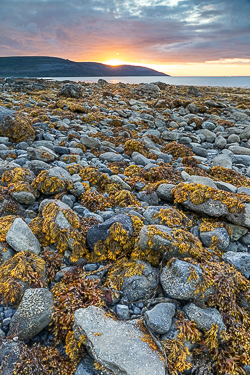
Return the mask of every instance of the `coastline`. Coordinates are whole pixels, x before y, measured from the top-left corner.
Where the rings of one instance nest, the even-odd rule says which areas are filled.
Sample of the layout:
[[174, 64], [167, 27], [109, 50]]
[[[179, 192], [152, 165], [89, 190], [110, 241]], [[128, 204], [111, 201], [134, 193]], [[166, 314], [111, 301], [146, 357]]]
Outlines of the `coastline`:
[[[167, 366], [171, 375], [177, 369], [181, 374], [199, 367], [225, 375], [234, 368], [247, 374], [250, 360], [245, 354], [250, 348], [249, 324], [250, 320], [249, 284], [250, 264], [250, 87], [223, 87], [170, 84], [165, 81], [177, 77], [154, 77], [158, 84], [110, 83], [98, 77], [98, 82], [65, 82], [42, 79], [0, 79], [0, 170], [1, 174], [0, 261], [0, 363], [4, 374], [13, 373], [24, 374], [25, 369], [36, 373], [37, 362], [48, 372], [58, 370], [58, 374], [81, 375], [85, 372], [110, 375], [125, 372], [130, 375], [142, 370], [144, 375], [165, 375]], [[4, 362], [5, 347], [14, 360]], [[201, 351], [204, 355], [204, 364], [200, 359]]]

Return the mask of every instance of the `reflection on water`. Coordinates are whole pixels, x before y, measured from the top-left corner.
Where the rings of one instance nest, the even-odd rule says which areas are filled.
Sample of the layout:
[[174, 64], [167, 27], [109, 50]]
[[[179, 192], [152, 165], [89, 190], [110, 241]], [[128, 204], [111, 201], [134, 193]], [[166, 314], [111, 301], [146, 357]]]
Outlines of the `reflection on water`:
[[176, 85], [183, 85], [206, 86], [233, 87], [245, 87], [250, 88], [250, 76], [244, 77], [179, 77], [157, 76], [145, 76], [147, 77], [139, 76], [132, 76], [126, 77], [120, 76], [122, 77], [50, 77], [46, 79], [49, 79], [61, 81], [67, 80], [74, 81], [97, 82], [100, 78], [104, 79], [110, 83], [120, 83], [118, 82], [127, 83], [132, 83], [136, 84], [143, 83], [163, 82], [167, 84]]

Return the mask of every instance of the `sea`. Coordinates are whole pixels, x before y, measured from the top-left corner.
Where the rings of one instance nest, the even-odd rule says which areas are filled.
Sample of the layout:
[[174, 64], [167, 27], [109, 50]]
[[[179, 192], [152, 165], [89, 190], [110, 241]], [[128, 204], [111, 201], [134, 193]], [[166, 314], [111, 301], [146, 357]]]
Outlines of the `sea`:
[[99, 78], [104, 79], [110, 83], [120, 83], [118, 82], [134, 84], [146, 83], [163, 82], [170, 85], [201, 86], [229, 87], [237, 87], [250, 88], [250, 76], [244, 76], [222, 77], [192, 77], [190, 76], [186, 77], [180, 76], [176, 77], [172, 76], [126, 76], [127, 77], [122, 76], [112, 77], [49, 77], [45, 79], [48, 79], [61, 81], [68, 80], [78, 82], [89, 82], [93, 83], [98, 81]]

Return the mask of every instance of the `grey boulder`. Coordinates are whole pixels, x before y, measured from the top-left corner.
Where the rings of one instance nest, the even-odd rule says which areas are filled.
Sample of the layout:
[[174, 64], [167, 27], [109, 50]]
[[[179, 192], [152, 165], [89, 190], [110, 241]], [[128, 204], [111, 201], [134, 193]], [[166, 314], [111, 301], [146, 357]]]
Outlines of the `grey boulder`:
[[172, 298], [182, 300], [187, 300], [192, 299], [196, 300], [205, 301], [213, 292], [211, 287], [208, 288], [203, 292], [200, 291], [203, 283], [203, 273], [201, 267], [198, 265], [194, 265], [184, 261], [178, 259], [174, 259], [170, 264], [164, 267], [160, 276], [160, 281], [164, 291], [166, 295]]
[[229, 246], [230, 240], [229, 236], [225, 228], [215, 228], [214, 230], [205, 232], [200, 232], [200, 238], [202, 242], [206, 247], [210, 247], [213, 243], [214, 240], [216, 240], [218, 249], [224, 251]]
[[214, 308], [208, 308], [202, 309], [192, 303], [189, 304], [185, 306], [184, 306], [183, 310], [186, 314], [189, 319], [194, 321], [197, 325], [198, 330], [199, 329], [208, 330], [213, 326], [211, 325], [215, 324], [218, 326], [218, 331], [226, 330], [226, 328], [222, 320], [222, 318], [218, 310]]
[[20, 218], [16, 218], [13, 223], [6, 236], [6, 241], [12, 248], [18, 252], [27, 251], [31, 251], [38, 255], [40, 253], [41, 247], [39, 242], [26, 223]]
[[249, 279], [250, 275], [250, 253], [240, 252], [235, 253], [235, 252], [230, 251], [224, 254], [223, 253], [222, 259], [231, 265], [234, 265], [237, 270], [244, 276]]
[[167, 333], [170, 329], [172, 324], [172, 319], [175, 313], [175, 308], [174, 304], [170, 303], [158, 303], [153, 309], [146, 312], [145, 315], [145, 320], [149, 328], [154, 332], [158, 334], [163, 334]]
[[32, 338], [37, 334], [51, 322], [51, 317], [53, 306], [53, 297], [51, 293], [48, 289], [44, 288], [39, 288], [35, 289], [29, 289], [25, 291], [24, 295], [20, 304], [17, 310], [13, 316], [10, 323], [10, 327], [9, 334], [18, 336], [19, 340], [25, 341]]
[[148, 298], [157, 287], [159, 282], [159, 272], [156, 268], [152, 267], [149, 263], [137, 260], [135, 265], [141, 265], [142, 267], [141, 275], [134, 275], [130, 277], [124, 277], [124, 279], [121, 287], [121, 291], [123, 294], [123, 298], [131, 302], [134, 302], [143, 299]]

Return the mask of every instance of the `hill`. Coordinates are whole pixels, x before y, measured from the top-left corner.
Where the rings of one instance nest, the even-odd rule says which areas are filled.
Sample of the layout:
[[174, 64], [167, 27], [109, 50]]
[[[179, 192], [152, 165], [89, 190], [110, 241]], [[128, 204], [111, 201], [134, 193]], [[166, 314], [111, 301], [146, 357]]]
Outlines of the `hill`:
[[23, 57], [0, 57], [0, 77], [11, 77], [9, 76], [18, 77], [97, 77], [120, 76], [166, 76], [168, 75], [155, 70], [139, 66], [128, 65], [112, 66], [94, 62], [76, 62], [60, 58], [39, 56], [25, 56]]

